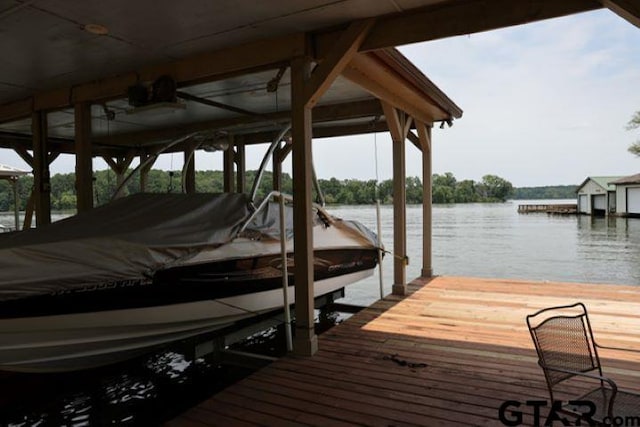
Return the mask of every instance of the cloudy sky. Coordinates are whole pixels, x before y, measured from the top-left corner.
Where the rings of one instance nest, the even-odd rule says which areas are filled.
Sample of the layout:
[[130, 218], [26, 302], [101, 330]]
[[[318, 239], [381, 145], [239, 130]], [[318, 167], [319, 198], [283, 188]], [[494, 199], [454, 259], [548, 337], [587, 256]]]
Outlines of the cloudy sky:
[[[626, 175], [640, 172], [640, 159], [628, 153], [627, 148], [634, 139], [640, 139], [640, 132], [627, 131], [625, 127], [634, 112], [640, 109], [640, 30], [608, 10], [603, 10], [511, 28], [401, 47], [401, 51], [464, 110], [463, 117], [450, 128], [433, 130], [433, 173], [452, 172], [457, 178], [479, 180], [486, 174], [496, 174], [519, 186], [578, 184], [588, 175]], [[359, 156], [338, 156], [321, 147], [330, 143], [317, 142], [314, 152], [319, 175], [357, 178], [376, 177], [373, 155], [354, 161]], [[385, 179], [391, 176], [391, 148], [388, 136], [378, 134], [379, 175]], [[417, 150], [408, 143], [407, 162], [409, 175], [421, 175], [421, 165]], [[357, 139], [363, 154], [371, 150], [372, 135]]]
[[[640, 132], [627, 131], [625, 127], [633, 113], [640, 108], [640, 31], [607, 9], [517, 27], [401, 47], [401, 51], [464, 110], [463, 117], [455, 122], [453, 127], [433, 130], [433, 173], [452, 172], [457, 178], [479, 180], [486, 174], [495, 174], [508, 180], [518, 187], [561, 184], [578, 184], [588, 175], [628, 175], [640, 172], [640, 160], [626, 151], [630, 143], [640, 137]], [[392, 174], [390, 137], [386, 134], [314, 141], [314, 158], [319, 177], [374, 179], [376, 175], [374, 146], [378, 147], [378, 177], [387, 180]], [[407, 175], [421, 175], [421, 161], [418, 151], [408, 142], [407, 155]], [[222, 155], [217, 154], [198, 154], [196, 165], [203, 169], [222, 169]], [[73, 171], [72, 156], [61, 156], [51, 167], [52, 173]], [[182, 155], [162, 157], [154, 167], [181, 169]], [[1, 150], [0, 163], [28, 168], [11, 150]], [[265, 147], [248, 149], [247, 168], [257, 168]], [[95, 160], [94, 169], [107, 168], [103, 161]]]

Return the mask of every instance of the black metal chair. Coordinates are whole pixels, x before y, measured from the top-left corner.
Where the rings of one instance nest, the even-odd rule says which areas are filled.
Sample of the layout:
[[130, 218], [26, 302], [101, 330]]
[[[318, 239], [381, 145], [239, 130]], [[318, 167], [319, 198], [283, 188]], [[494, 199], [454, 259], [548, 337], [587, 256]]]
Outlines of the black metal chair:
[[[538, 362], [543, 370], [551, 400], [554, 403], [554, 390], [558, 385], [575, 377], [581, 377], [597, 382], [597, 386], [581, 396], [572, 398], [572, 401], [590, 401], [595, 407], [595, 411], [589, 418], [597, 423], [614, 420], [614, 417], [640, 417], [640, 394], [619, 390], [614, 381], [604, 376], [598, 354], [598, 347], [626, 351], [627, 349], [600, 346], [595, 342], [586, 308], [582, 302], [570, 305], [547, 308], [527, 316], [526, 321], [538, 354]], [[582, 416], [593, 409], [586, 406], [566, 403], [562, 406], [563, 411], [578, 416]]]

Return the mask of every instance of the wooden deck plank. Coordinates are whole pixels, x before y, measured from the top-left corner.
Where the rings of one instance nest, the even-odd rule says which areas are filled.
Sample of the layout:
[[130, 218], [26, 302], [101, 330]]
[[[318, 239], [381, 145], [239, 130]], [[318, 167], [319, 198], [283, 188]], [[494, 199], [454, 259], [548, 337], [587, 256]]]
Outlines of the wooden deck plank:
[[[606, 345], [640, 349], [640, 287], [616, 285], [536, 282], [519, 280], [458, 277], [437, 277], [427, 283], [417, 280], [408, 286], [409, 295], [405, 297], [391, 296], [375, 303], [319, 337], [320, 351], [312, 358], [285, 357], [221, 392], [171, 422], [171, 426], [220, 425], [225, 422], [237, 425], [337, 425], [342, 426], [363, 425], [382, 426], [421, 425], [425, 426], [498, 425], [498, 409], [505, 400], [523, 401], [524, 425], [533, 425], [533, 408], [524, 406], [526, 400], [548, 399], [547, 390], [524, 318], [542, 307], [569, 304], [580, 300], [587, 305], [597, 341]], [[621, 386], [640, 390], [640, 354], [603, 349], [601, 356], [606, 374], [611, 374]], [[580, 393], [590, 387], [586, 381], [577, 381], [567, 393]], [[422, 366], [402, 365], [401, 361], [427, 364]]]

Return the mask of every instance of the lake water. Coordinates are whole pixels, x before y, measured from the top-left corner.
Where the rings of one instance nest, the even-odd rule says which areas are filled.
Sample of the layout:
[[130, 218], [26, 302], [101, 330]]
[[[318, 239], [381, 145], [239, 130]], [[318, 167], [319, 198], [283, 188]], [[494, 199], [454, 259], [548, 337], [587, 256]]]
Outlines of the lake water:
[[[496, 204], [435, 205], [433, 209], [433, 274], [595, 283], [640, 284], [640, 219], [608, 218], [594, 218], [587, 216], [553, 216], [545, 214], [517, 214], [517, 205], [526, 200]], [[154, 425], [175, 416], [220, 389], [246, 375], [248, 371], [189, 356], [191, 351], [177, 346], [170, 349], [124, 363], [96, 370], [52, 375], [0, 375], [0, 425], [19, 426], [74, 425]], [[409, 280], [419, 276], [422, 263], [422, 210], [420, 206], [408, 206], [407, 211], [407, 238], [410, 261], [406, 274]], [[347, 288], [345, 302], [367, 306], [379, 297], [378, 276], [374, 276]], [[329, 208], [330, 212], [342, 218], [358, 220], [375, 231], [376, 225], [375, 206], [339, 206]], [[271, 330], [240, 348], [251, 351], [257, 348], [276, 353], [284, 347], [281, 331]], [[393, 249], [392, 233], [393, 211], [392, 206], [382, 206], [381, 211], [383, 241], [388, 251]], [[387, 255], [383, 264], [385, 293], [390, 293], [392, 282], [392, 256]], [[0, 214], [0, 225], [13, 226], [13, 213]]]
[[[640, 218], [602, 218], [580, 215], [549, 215], [545, 213], [518, 214], [517, 204], [576, 203], [572, 200], [537, 201], [512, 201], [505, 203], [433, 205], [432, 262], [434, 274], [500, 278], [640, 285]], [[422, 206], [408, 206], [407, 211], [407, 252], [410, 258], [407, 274], [408, 281], [420, 275], [422, 264]], [[347, 288], [347, 299], [354, 304], [370, 304], [379, 297], [379, 284], [377, 275]], [[331, 212], [340, 217], [359, 220], [372, 229], [376, 229], [375, 206], [343, 206], [330, 208]], [[383, 242], [388, 251], [393, 249], [393, 210], [391, 206], [381, 206], [381, 216]], [[385, 292], [390, 293], [393, 277], [393, 258], [388, 254], [383, 261]]]

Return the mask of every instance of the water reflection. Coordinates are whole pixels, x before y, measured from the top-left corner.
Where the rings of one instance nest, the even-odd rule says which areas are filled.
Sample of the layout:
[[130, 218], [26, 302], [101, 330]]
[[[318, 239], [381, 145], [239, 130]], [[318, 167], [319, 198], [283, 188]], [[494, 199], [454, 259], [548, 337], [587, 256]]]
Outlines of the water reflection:
[[640, 280], [640, 229], [640, 220], [633, 218], [603, 217], [579, 216], [577, 220], [578, 230], [578, 246], [577, 250], [578, 258], [582, 263], [586, 278], [598, 278], [597, 282], [637, 284]]
[[11, 374], [9, 378], [2, 381], [4, 393], [15, 385], [15, 393], [21, 393], [10, 402], [0, 406], [0, 425], [20, 427], [27, 426], [66, 426], [113, 425], [122, 426], [157, 425], [175, 416], [210, 395], [247, 375], [249, 371], [245, 369], [223, 366], [201, 358], [193, 360], [184, 353], [171, 349], [127, 362], [100, 369], [70, 373], [41, 375]]
[[[193, 356], [193, 342], [175, 343], [167, 349], [126, 362], [98, 369], [60, 374], [14, 374], [0, 373], [0, 383], [4, 394], [0, 396], [0, 425], [16, 427], [37, 426], [143, 426], [158, 425], [171, 419], [252, 372], [249, 368], [221, 364], [218, 359], [212, 355], [197, 358]], [[230, 347], [237, 350], [276, 357], [286, 354], [284, 326], [279, 325], [254, 334]], [[327, 310], [316, 311], [316, 332], [321, 333], [345, 319], [347, 315]], [[11, 390], [13, 395], [10, 400], [6, 390]]]

